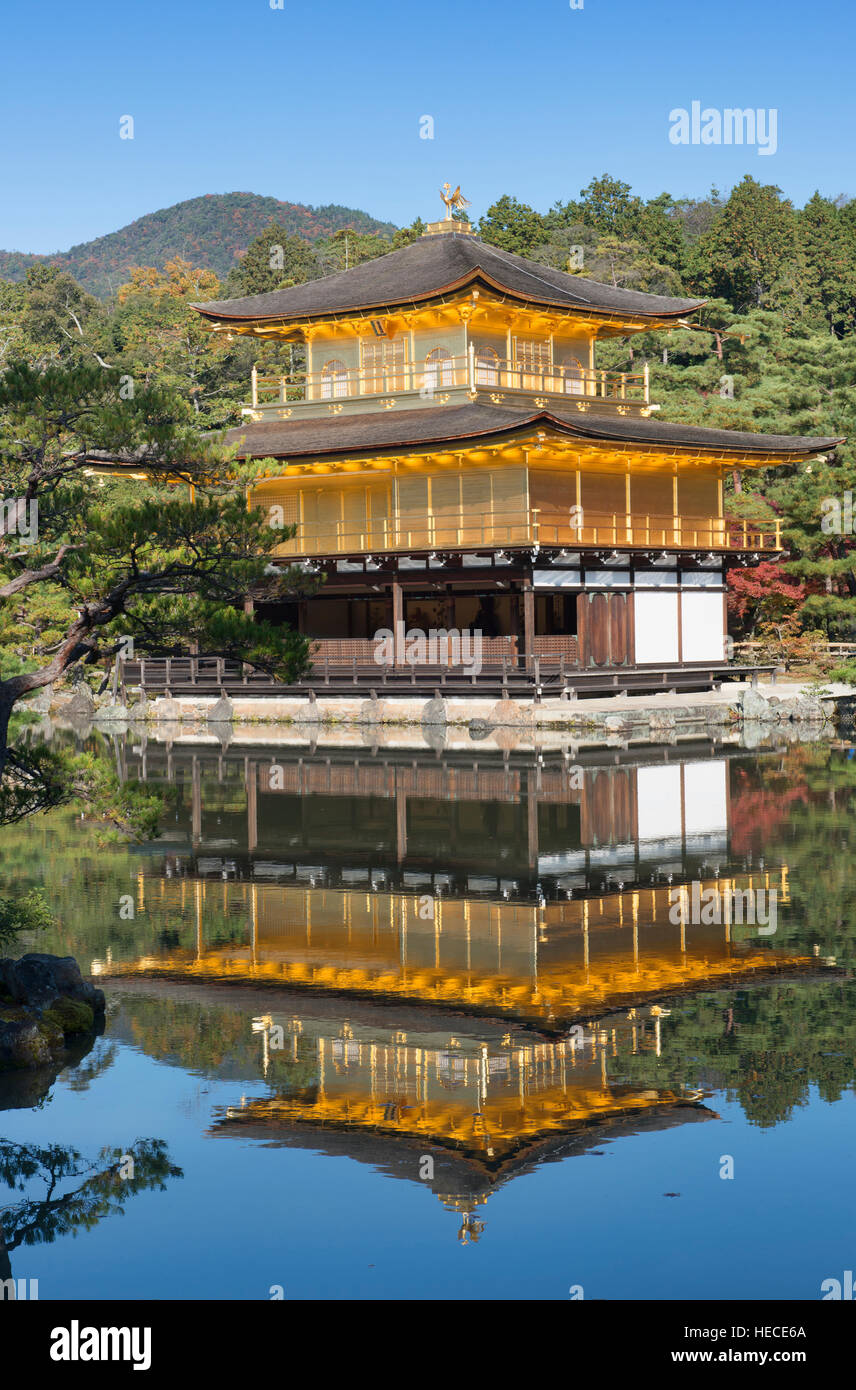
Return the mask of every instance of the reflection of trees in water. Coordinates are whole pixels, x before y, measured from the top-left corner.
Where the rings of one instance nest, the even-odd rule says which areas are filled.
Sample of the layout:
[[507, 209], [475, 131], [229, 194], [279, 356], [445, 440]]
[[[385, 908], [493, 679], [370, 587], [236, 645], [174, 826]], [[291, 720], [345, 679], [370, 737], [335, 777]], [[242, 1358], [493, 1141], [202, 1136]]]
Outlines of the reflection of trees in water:
[[75, 1149], [58, 1145], [43, 1147], [0, 1140], [0, 1184], [20, 1193], [41, 1179], [45, 1192], [39, 1197], [24, 1197], [17, 1202], [0, 1208], [0, 1279], [11, 1279], [11, 1255], [17, 1248], [52, 1243], [62, 1236], [93, 1228], [106, 1217], [123, 1214], [125, 1200], [145, 1190], [165, 1190], [167, 1179], [183, 1177], [182, 1170], [170, 1162], [166, 1143], [158, 1139], [139, 1139], [126, 1149], [103, 1147], [96, 1160], [87, 1160]]
[[[747, 990], [709, 993], [675, 1007], [661, 1019], [661, 1056], [652, 1051], [630, 1052], [624, 1031], [619, 1030], [617, 1055], [605, 1057], [610, 1083], [663, 1091], [705, 1088], [725, 1090], [743, 1109], [750, 1123], [768, 1127], [788, 1120], [795, 1107], [805, 1104], [813, 1085], [825, 1101], [837, 1101], [856, 1081], [856, 983], [845, 981], [790, 981]], [[123, 1026], [133, 1041], [152, 1057], [210, 1075], [261, 1078], [259, 1038], [251, 1032], [249, 1018], [242, 1013], [196, 1002], [130, 997], [122, 1001]], [[318, 1064], [315, 1043], [304, 1037], [289, 1040], [285, 1050], [270, 1050], [264, 1078], [273, 1095], [312, 1102], [317, 1094]], [[328, 1064], [340, 1072], [334, 1056]]]
[[117, 1044], [113, 1042], [105, 1043], [101, 1042], [78, 1066], [66, 1068], [61, 1074], [62, 1083], [71, 1090], [81, 1092], [89, 1089], [90, 1084], [110, 1069], [114, 1063], [118, 1054]]
[[[141, 864], [134, 847], [121, 835], [105, 847], [105, 823], [101, 820], [81, 820], [79, 804], [61, 805], [45, 816], [35, 815], [3, 829], [0, 859], [0, 898], [14, 895], [16, 900], [33, 888], [41, 888], [57, 924], [40, 932], [36, 945], [28, 942], [25, 948], [76, 956], [84, 967], [87, 961], [127, 950], [133, 956], [158, 950], [158, 933], [174, 925], [167, 909], [160, 911], [154, 902], [142, 913], [136, 907], [136, 880]], [[193, 944], [194, 926], [189, 916], [181, 928], [182, 944]], [[120, 917], [121, 902], [129, 895], [135, 903], [133, 918]]]
[[[247, 1014], [225, 1007], [160, 997], [126, 996], [122, 1001], [121, 1012], [111, 1025], [112, 1035], [127, 1038], [151, 1057], [161, 1062], [181, 1066], [193, 1072], [222, 1077], [230, 1075], [257, 1078], [262, 1065], [259, 1038], [252, 1030], [252, 1020]], [[283, 1095], [299, 1093], [313, 1094], [318, 1078], [318, 1065], [315, 1047], [310, 1038], [289, 1039], [288, 1048], [270, 1050], [265, 1080]]]
[[608, 1060], [610, 1079], [660, 1088], [686, 1086], [725, 1090], [729, 1100], [739, 1102], [749, 1122], [766, 1128], [789, 1120], [794, 1109], [807, 1103], [811, 1087], [816, 1086], [822, 1099], [832, 1103], [856, 1086], [856, 986], [852, 981], [828, 982], [778, 983], [755, 990], [709, 994], [671, 1013], [661, 1024], [661, 1055], [623, 1051]]
[[68, 799], [69, 791], [64, 758], [52, 750], [36, 746], [29, 748], [19, 745], [8, 749], [5, 767], [0, 775], [0, 825], [11, 825], [22, 821], [35, 814], [54, 808]]
[[60, 738], [48, 745], [41, 741], [41, 730], [36, 726], [13, 727], [13, 737], [0, 770], [0, 825], [15, 825], [41, 813], [74, 801], [89, 819], [130, 839], [151, 838], [157, 834], [158, 822], [171, 795], [135, 782], [123, 783], [117, 773], [114, 752], [103, 737], [92, 737], [83, 748], [70, 746]]
[[853, 751], [806, 744], [772, 758], [745, 759], [734, 769], [732, 783], [732, 852], [788, 864], [790, 904], [785, 914], [781, 914], [775, 944], [835, 956], [840, 965], [856, 965], [856, 902], [852, 873], [854, 813], [856, 809], [856, 756]]
[[762, 759], [752, 764], [736, 764], [732, 770], [730, 824], [732, 853], [738, 857], [751, 853], [764, 853], [781, 834], [783, 827], [791, 817], [795, 804], [805, 803], [808, 795], [805, 783], [794, 779], [798, 769], [789, 755], [788, 759], [776, 760], [770, 765]]

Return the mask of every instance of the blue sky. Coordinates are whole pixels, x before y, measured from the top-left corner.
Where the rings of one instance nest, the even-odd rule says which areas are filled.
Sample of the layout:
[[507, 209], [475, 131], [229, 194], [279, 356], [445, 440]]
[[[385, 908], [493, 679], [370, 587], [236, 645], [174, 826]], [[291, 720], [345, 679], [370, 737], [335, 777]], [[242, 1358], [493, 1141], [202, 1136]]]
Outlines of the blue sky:
[[[206, 192], [252, 191], [308, 204], [343, 203], [398, 223], [443, 215], [436, 188], [446, 179], [462, 184], [476, 217], [505, 191], [545, 211], [553, 201], [571, 197], [603, 171], [625, 179], [641, 194], [705, 195], [713, 184], [726, 190], [748, 172], [801, 203], [817, 188], [829, 196], [856, 194], [853, 148], [854, 7], [843, 0], [719, 0], [715, 5], [648, 0], [584, 0], [580, 10], [565, 0], [536, 0], [528, 6], [508, 0], [369, 0], [365, 3], [260, 0], [44, 0], [6, 10], [0, 110], [0, 249], [51, 252], [117, 229], [141, 215]], [[768, 157], [751, 147], [670, 144], [669, 112], [698, 100], [705, 107], [774, 108], [778, 114], [778, 149]], [[134, 140], [119, 139], [120, 117], [134, 117]], [[419, 139], [420, 116], [434, 119], [434, 139]]]

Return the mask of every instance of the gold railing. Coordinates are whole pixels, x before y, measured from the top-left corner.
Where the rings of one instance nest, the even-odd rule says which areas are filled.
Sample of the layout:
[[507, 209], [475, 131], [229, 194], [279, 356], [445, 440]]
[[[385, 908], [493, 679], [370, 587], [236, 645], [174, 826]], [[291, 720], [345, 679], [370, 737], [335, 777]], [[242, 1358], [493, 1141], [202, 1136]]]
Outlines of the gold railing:
[[[650, 548], [774, 553], [781, 549], [781, 524], [778, 520], [761, 522], [680, 515], [666, 517], [584, 512], [582, 518], [571, 520], [531, 509], [502, 514], [475, 515], [469, 512], [430, 514], [418, 519], [401, 516], [377, 519], [361, 527], [340, 521], [322, 526], [301, 526], [294, 537], [283, 542], [276, 551], [280, 557], [482, 548], [558, 547], [572, 551], [583, 547]], [[267, 494], [254, 499], [252, 504], [280, 517], [294, 497]]]
[[507, 390], [644, 404], [649, 402], [648, 372], [627, 373], [560, 365], [537, 369], [504, 359], [489, 360], [472, 351], [467, 355], [452, 356], [432, 363], [408, 362], [393, 366], [337, 371], [329, 368], [295, 378], [282, 375], [262, 375], [253, 367], [251, 404], [253, 409], [270, 408], [308, 401], [328, 401], [332, 403], [349, 398], [407, 392], [440, 392], [455, 387], [496, 391]]

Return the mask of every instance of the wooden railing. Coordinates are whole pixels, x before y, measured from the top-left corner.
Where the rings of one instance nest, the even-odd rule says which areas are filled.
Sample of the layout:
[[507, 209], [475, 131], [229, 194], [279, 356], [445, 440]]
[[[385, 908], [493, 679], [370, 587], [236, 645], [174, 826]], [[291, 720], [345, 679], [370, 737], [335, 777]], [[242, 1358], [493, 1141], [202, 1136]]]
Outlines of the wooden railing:
[[[339, 667], [369, 667], [390, 664], [384, 657], [384, 645], [371, 638], [320, 638], [313, 641], [309, 656], [316, 667], [334, 666]], [[480, 635], [478, 653], [481, 664], [491, 666], [516, 665], [518, 657], [518, 640], [516, 636], [489, 637]], [[436, 653], [422, 664], [452, 666], [463, 663], [456, 661], [456, 650], [454, 642], [438, 639]], [[414, 663], [406, 659], [405, 651], [400, 651], [396, 664], [404, 667]]]
[[786, 668], [819, 664], [823, 666], [843, 665], [856, 659], [856, 642], [831, 642], [821, 638], [814, 640], [807, 635], [789, 642], [783, 642], [770, 638], [765, 641], [753, 640], [738, 641], [733, 643], [734, 658], [740, 661], [779, 660]]
[[543, 368], [530, 367], [505, 359], [487, 360], [471, 349], [468, 354], [448, 357], [435, 362], [409, 362], [387, 367], [371, 367], [338, 371], [329, 368], [297, 377], [260, 374], [255, 366], [252, 371], [252, 409], [275, 408], [305, 401], [337, 401], [350, 398], [408, 392], [440, 392], [455, 387], [491, 390], [508, 390], [645, 404], [649, 403], [649, 382], [647, 369], [640, 373], [617, 372], [558, 364]]
[[[398, 516], [375, 519], [360, 529], [341, 521], [322, 527], [299, 527], [297, 534], [277, 547], [276, 555], [296, 557], [448, 549], [555, 547], [571, 550], [588, 547], [633, 548], [655, 548], [768, 553], [781, 551], [781, 529], [779, 520], [756, 522], [716, 517], [633, 515], [584, 511], [580, 517], [562, 516], [535, 508], [481, 516], [468, 512], [429, 514], [420, 519]], [[294, 496], [267, 494], [253, 499], [253, 505], [288, 516], [287, 503], [294, 503]]]
[[672, 663], [656, 667], [582, 670], [578, 665], [578, 656], [570, 650], [571, 638], [558, 639], [569, 646], [569, 652], [556, 654], [552, 636], [536, 636], [530, 661], [522, 660], [515, 640], [507, 657], [485, 661], [480, 671], [464, 667], [384, 663], [379, 667], [375, 661], [330, 661], [316, 652], [311, 672], [290, 685], [235, 662], [213, 657], [141, 658], [119, 663], [121, 703], [130, 705], [132, 695], [141, 691], [151, 697], [214, 697], [227, 694], [237, 697], [277, 697], [290, 692], [296, 694], [361, 694], [365, 698], [379, 692], [417, 694], [430, 698], [439, 690], [445, 694], [506, 696], [512, 693], [540, 700], [551, 696], [566, 699], [585, 694], [614, 694], [624, 690], [647, 691], [706, 688], [727, 679], [751, 678], [754, 684], [759, 673], [774, 673], [775, 666], [738, 666], [724, 661], [688, 666]]

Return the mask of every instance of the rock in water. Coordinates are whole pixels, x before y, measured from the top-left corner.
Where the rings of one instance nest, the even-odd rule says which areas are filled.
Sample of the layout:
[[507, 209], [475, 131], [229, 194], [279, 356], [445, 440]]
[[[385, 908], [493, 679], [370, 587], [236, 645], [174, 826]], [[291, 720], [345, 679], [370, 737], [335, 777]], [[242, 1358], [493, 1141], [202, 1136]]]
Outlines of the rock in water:
[[88, 1003], [95, 1013], [104, 1013], [105, 999], [103, 992], [84, 979], [74, 958], [38, 953], [29, 953], [16, 960], [9, 958], [0, 958], [0, 992], [10, 996], [16, 1002], [39, 1008], [51, 1007], [57, 1000], [62, 998]]
[[744, 721], [763, 722], [777, 722], [778, 715], [767, 700], [754, 689], [750, 687], [743, 692], [739, 702]]
[[215, 702], [209, 710], [207, 717], [209, 722], [214, 723], [230, 722], [233, 718], [234, 714], [234, 707], [232, 702], [227, 696], [223, 695]]
[[0, 958], [0, 1068], [43, 1067], [62, 1058], [68, 1038], [102, 1031], [106, 1001], [103, 992], [84, 979], [75, 960], [38, 953], [30, 953], [18, 959]]

